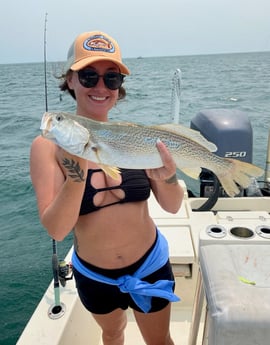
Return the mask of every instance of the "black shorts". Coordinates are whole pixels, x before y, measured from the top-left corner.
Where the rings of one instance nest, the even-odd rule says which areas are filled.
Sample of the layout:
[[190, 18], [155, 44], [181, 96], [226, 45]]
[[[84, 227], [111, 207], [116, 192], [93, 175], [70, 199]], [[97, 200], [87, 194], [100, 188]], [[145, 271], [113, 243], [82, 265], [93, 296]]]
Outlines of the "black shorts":
[[[129, 293], [125, 293], [121, 292], [118, 286], [116, 286], [99, 282], [86, 277], [73, 268], [76, 285], [80, 299], [87, 310], [96, 314], [107, 314], [118, 308], [120, 308], [124, 310], [130, 307], [135, 310], [143, 312], [135, 303]], [[138, 261], [130, 266], [120, 269], [102, 269], [94, 266], [80, 259], [83, 265], [95, 272], [106, 276], [109, 278], [115, 279], [126, 274], [132, 275], [141, 265], [146, 259], [153, 247], [153, 245], [148, 252]], [[159, 280], [169, 280], [174, 281], [174, 277], [169, 259], [165, 265], [153, 273], [140, 280], [145, 281], [150, 283], [154, 283]], [[167, 299], [156, 297], [152, 297], [151, 304], [151, 308], [148, 313], [161, 310], [167, 306], [169, 302]]]

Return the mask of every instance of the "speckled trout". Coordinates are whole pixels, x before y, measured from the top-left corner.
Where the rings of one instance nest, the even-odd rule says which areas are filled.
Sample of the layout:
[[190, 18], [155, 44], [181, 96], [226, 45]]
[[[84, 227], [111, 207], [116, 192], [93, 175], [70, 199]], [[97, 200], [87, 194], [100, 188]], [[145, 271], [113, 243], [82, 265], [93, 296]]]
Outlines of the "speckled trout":
[[263, 170], [251, 164], [237, 160], [220, 157], [212, 153], [218, 149], [214, 144], [208, 141], [197, 131], [175, 124], [168, 124], [152, 126], [146, 126], [125, 122], [99, 122], [77, 115], [60, 112], [46, 112], [43, 116], [41, 123], [42, 136], [52, 141], [70, 153], [98, 164], [105, 173], [117, 179], [119, 173], [117, 168], [140, 169], [149, 169], [164, 166], [156, 146], [157, 141], [161, 140], [168, 148], [178, 168], [191, 177], [197, 179], [203, 167], [213, 172], [217, 177], [228, 195], [232, 197], [239, 193], [238, 185], [247, 188], [251, 182], [251, 177], [257, 177], [263, 175]]

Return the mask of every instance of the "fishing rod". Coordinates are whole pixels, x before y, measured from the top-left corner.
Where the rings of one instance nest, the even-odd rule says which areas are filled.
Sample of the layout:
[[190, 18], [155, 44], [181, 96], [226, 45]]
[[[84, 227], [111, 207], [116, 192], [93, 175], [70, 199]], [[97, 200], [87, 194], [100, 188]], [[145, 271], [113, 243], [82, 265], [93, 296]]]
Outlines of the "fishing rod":
[[269, 130], [268, 139], [267, 154], [266, 159], [265, 174], [265, 178], [264, 187], [262, 191], [263, 191], [265, 195], [270, 195], [270, 128]]
[[48, 13], [45, 14], [44, 32], [44, 50], [44, 78], [45, 96], [45, 107], [46, 113], [48, 110], [48, 95], [47, 78], [47, 53], [46, 49], [47, 43], [46, 39], [47, 31], [47, 17]]
[[[66, 285], [66, 281], [72, 279], [72, 275], [69, 277], [71, 269], [71, 266], [67, 264], [64, 260], [59, 261], [57, 253], [57, 244], [56, 240], [52, 238], [52, 266], [54, 286], [54, 304], [49, 307], [48, 316], [53, 319], [57, 319], [64, 315], [66, 308], [64, 304], [60, 300], [60, 283], [63, 287]], [[45, 14], [44, 33], [44, 73], [45, 103], [45, 107], [46, 113], [48, 110], [48, 94], [47, 73], [47, 50], [46, 52], [47, 41], [46, 37], [47, 31], [47, 19], [48, 13]]]
[[[52, 248], [53, 252], [52, 257], [52, 265], [54, 284], [54, 294], [55, 306], [59, 306], [61, 305], [60, 300], [60, 294], [59, 273], [58, 262], [57, 249], [57, 245], [55, 239], [52, 239]], [[45, 109], [47, 113], [48, 111], [48, 95], [47, 74], [47, 52], [46, 48], [47, 44], [47, 19], [48, 13], [45, 14], [44, 31], [44, 72], [45, 102]]]
[[171, 118], [172, 122], [177, 124], [179, 123], [180, 115], [180, 106], [181, 86], [181, 81], [182, 73], [180, 69], [176, 69], [173, 76], [172, 81], [172, 85], [171, 104]]
[[[171, 121], [176, 124], [179, 124], [180, 117], [181, 91], [182, 74], [181, 69], [177, 68], [173, 75], [172, 82], [171, 105]], [[217, 177], [213, 174], [205, 171], [201, 173], [200, 177], [201, 179], [209, 174], [211, 174], [211, 178], [213, 182], [213, 191], [203, 204], [198, 208], [193, 210], [194, 212], [199, 211], [209, 211], [216, 203], [218, 199], [220, 191], [220, 183]]]
[[[59, 272], [59, 266], [57, 252], [57, 244], [55, 239], [52, 239], [52, 252], [53, 250], [52, 259], [52, 266], [54, 285], [54, 306], [49, 309], [49, 315], [55, 315], [62, 309], [60, 299], [60, 293]], [[47, 19], [48, 13], [45, 14], [44, 31], [44, 73], [45, 103], [45, 107], [46, 113], [48, 110], [48, 95], [47, 74], [47, 52], [46, 48], [47, 44]]]

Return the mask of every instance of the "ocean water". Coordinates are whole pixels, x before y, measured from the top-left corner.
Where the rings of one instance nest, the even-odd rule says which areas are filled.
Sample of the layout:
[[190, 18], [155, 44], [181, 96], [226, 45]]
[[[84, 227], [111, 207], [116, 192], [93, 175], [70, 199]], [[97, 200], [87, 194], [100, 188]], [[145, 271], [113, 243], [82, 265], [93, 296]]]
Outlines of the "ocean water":
[[[29, 153], [32, 140], [38, 134], [41, 117], [45, 109], [44, 84], [44, 67], [42, 63], [33, 63], [29, 64], [20, 64], [0, 65], [1, 82], [0, 87], [0, 166], [0, 192], [1, 197], [0, 218], [0, 298], [1, 304], [0, 345], [14, 345], [52, 278], [51, 265], [52, 245], [51, 240], [39, 222], [34, 193], [29, 174]], [[208, 108], [221, 108], [242, 110], [247, 114], [253, 127], [253, 163], [265, 169], [266, 151], [270, 121], [270, 87], [270, 52], [258, 53], [227, 54], [213, 55], [144, 58], [124, 60], [133, 74], [124, 83], [128, 96], [112, 110], [110, 116], [112, 120], [131, 121], [143, 124], [156, 124], [169, 122], [171, 117], [171, 105], [172, 77], [176, 69], [180, 68], [182, 72], [180, 122], [189, 128], [190, 121], [200, 110]], [[48, 88], [48, 109], [53, 110], [74, 111], [76, 105], [68, 95], [60, 93], [56, 76], [60, 74], [62, 64], [49, 62], [47, 66]], [[63, 258], [71, 245], [72, 239], [71, 235], [57, 245], [59, 258]], [[182, 175], [190, 189], [194, 188], [196, 193], [196, 182]]]

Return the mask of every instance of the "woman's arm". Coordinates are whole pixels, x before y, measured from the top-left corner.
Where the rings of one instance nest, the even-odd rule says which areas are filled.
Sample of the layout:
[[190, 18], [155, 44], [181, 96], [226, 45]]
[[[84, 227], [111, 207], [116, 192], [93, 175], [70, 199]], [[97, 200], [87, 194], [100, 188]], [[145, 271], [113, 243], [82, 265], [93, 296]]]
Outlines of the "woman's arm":
[[155, 169], [147, 169], [146, 172], [148, 176], [151, 180], [151, 186], [154, 194], [161, 207], [165, 210], [172, 213], [176, 213], [179, 209], [181, 205], [183, 198], [184, 193], [181, 187], [178, 182], [176, 174], [176, 166], [174, 161], [170, 153], [166, 147], [161, 141], [156, 144], [163, 162], [163, 167]]
[[[31, 149], [30, 160], [30, 172], [33, 185], [35, 190], [40, 218], [41, 222], [48, 232], [51, 237], [59, 241], [63, 240], [75, 225], [78, 219], [81, 202], [85, 186], [85, 181], [87, 170], [87, 161], [71, 155], [56, 146], [56, 145], [41, 137], [37, 137], [33, 142]], [[76, 167], [72, 170], [72, 159]]]

